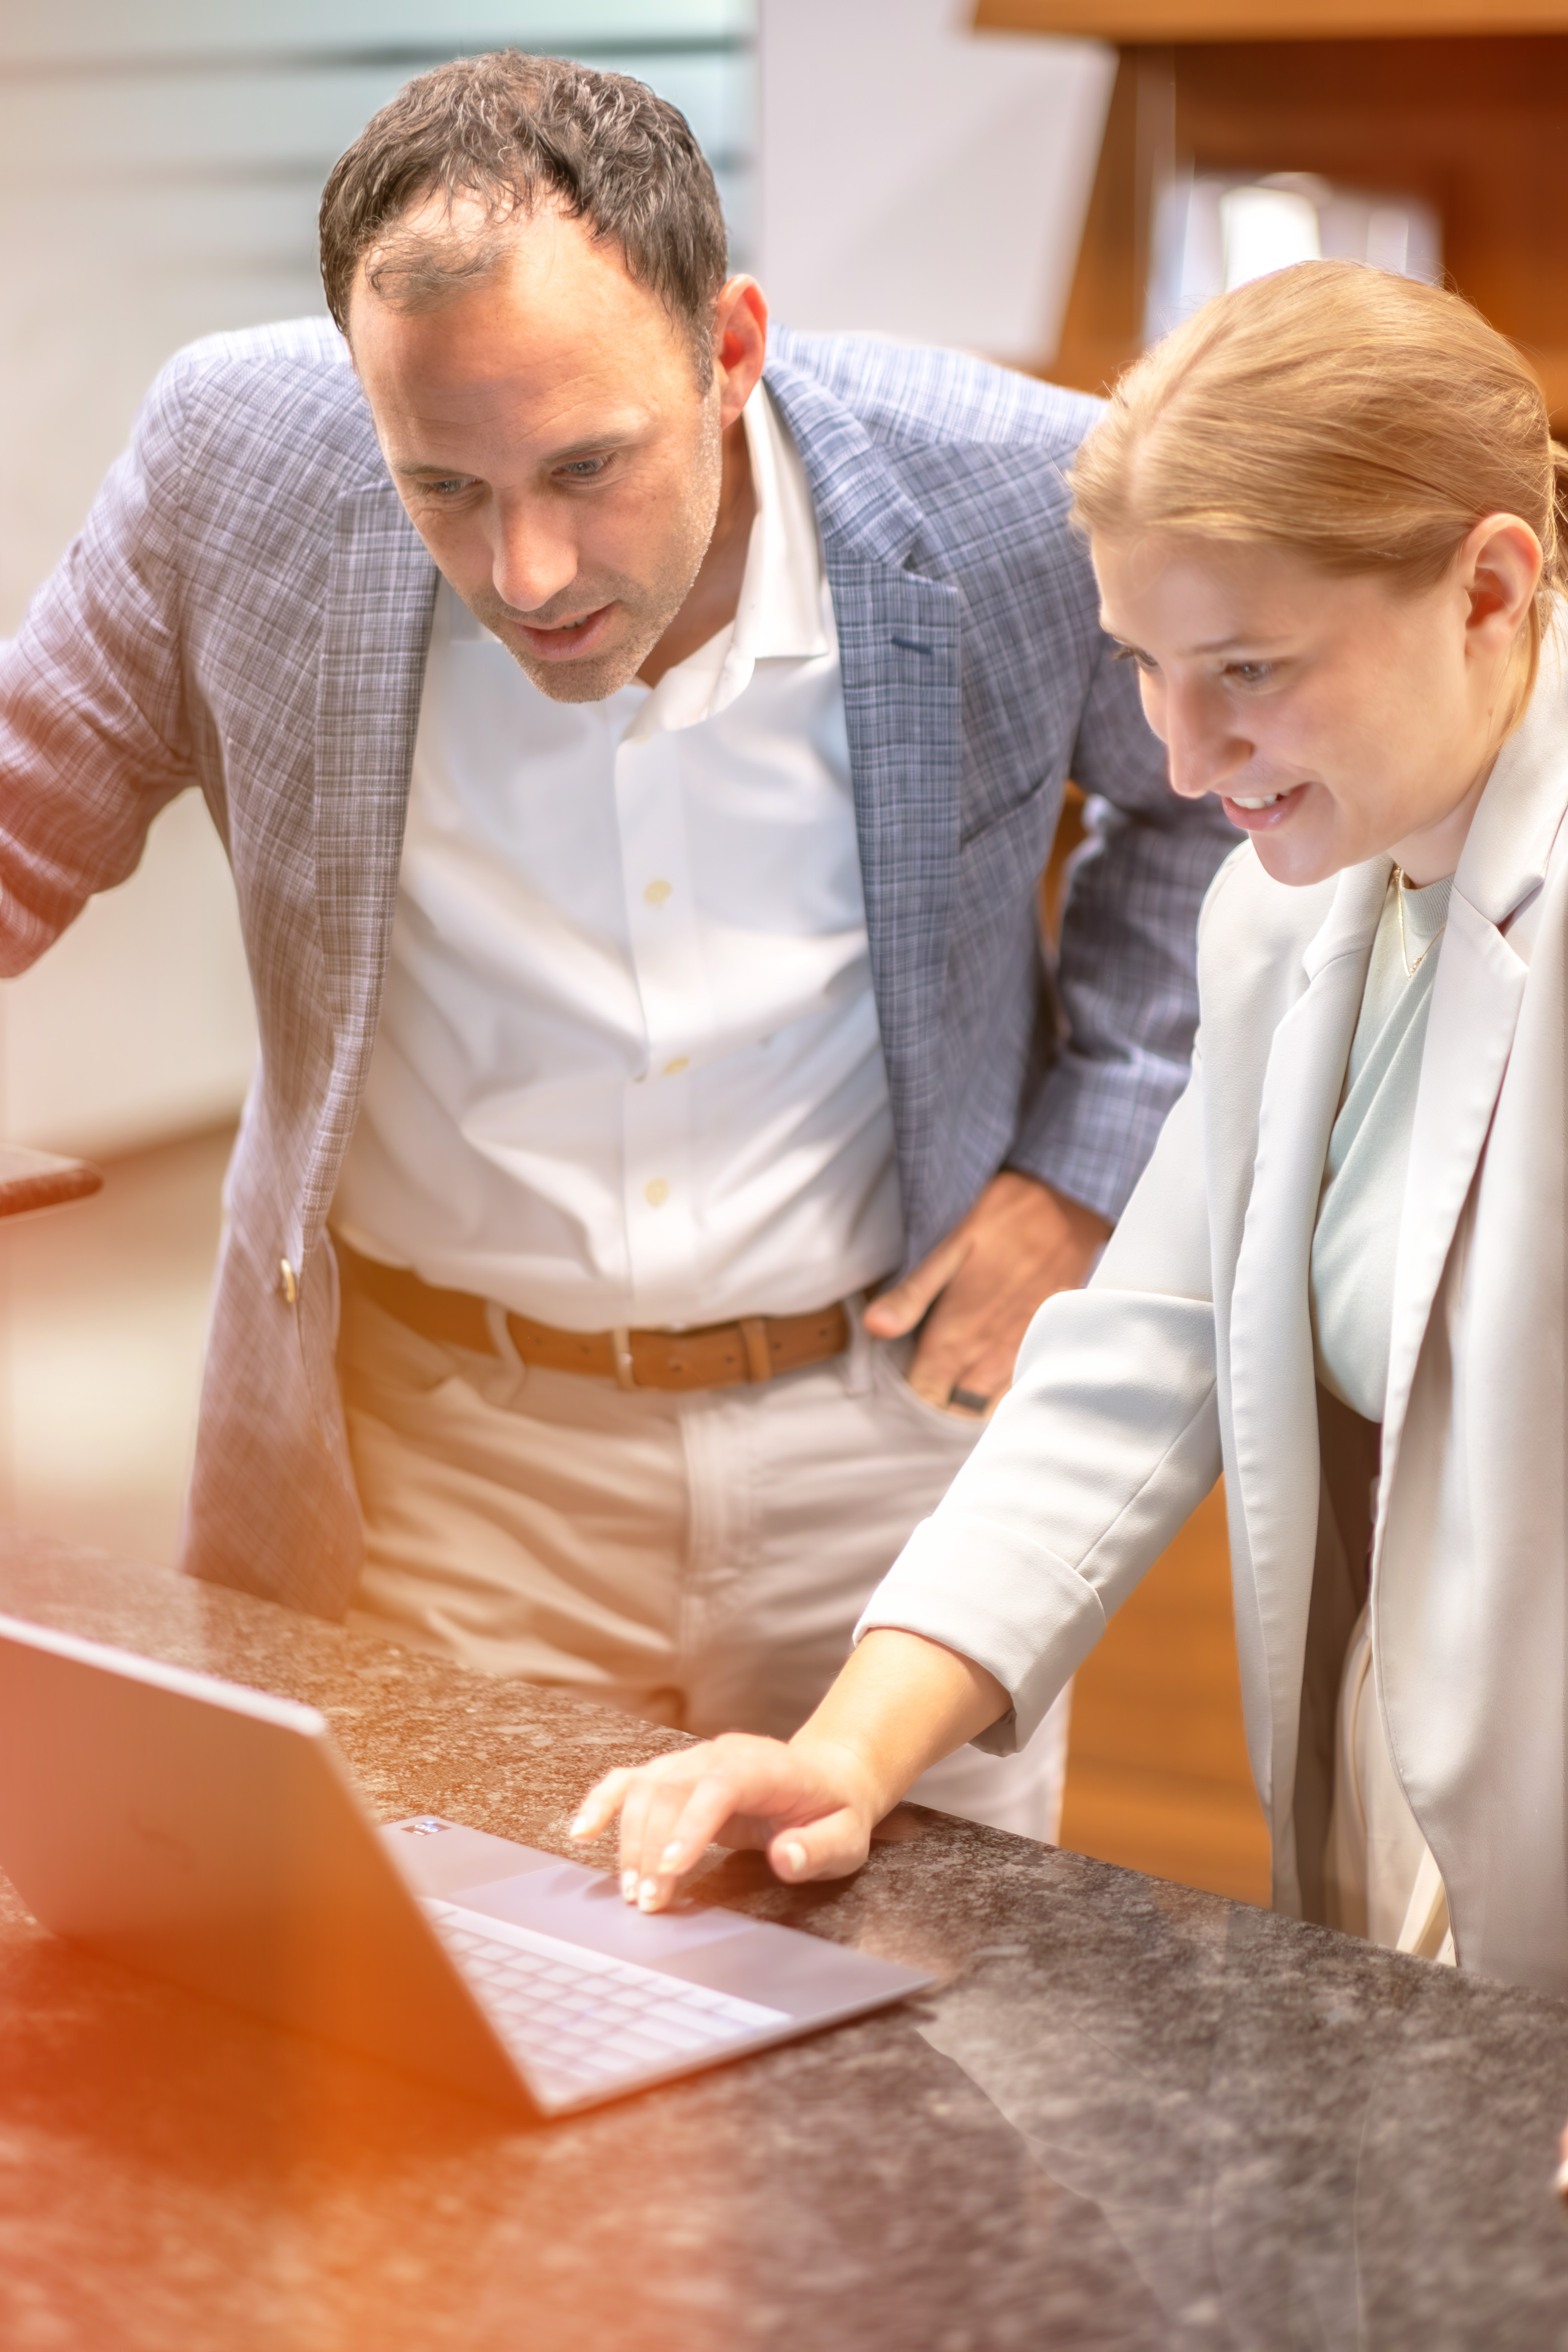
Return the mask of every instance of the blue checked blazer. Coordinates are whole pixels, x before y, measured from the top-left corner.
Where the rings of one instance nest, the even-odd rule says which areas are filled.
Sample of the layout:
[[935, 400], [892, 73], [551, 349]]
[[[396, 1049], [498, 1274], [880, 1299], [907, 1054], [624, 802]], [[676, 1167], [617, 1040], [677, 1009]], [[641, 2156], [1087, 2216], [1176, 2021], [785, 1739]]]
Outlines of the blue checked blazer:
[[[363, 1546], [334, 1370], [338, 1277], [325, 1223], [368, 1070], [387, 954], [436, 573], [390, 483], [341, 339], [321, 320], [212, 339], [178, 355], [159, 379], [79, 537], [0, 656], [0, 970], [22, 971], [99, 891], [135, 868], [153, 816], [183, 789], [200, 789], [230, 856], [258, 1016], [262, 1055], [233, 1160], [184, 1544], [194, 1571], [331, 1616], [349, 1605]], [[892, 1101], [910, 1264], [949, 1228], [1004, 1161], [1036, 1172], [1112, 1216], [1120, 1211], [1185, 1074], [1195, 1010], [1192, 949], [1199, 898], [1233, 835], [1173, 801], [1127, 668], [1110, 660], [1085, 553], [1068, 530], [1062, 467], [1096, 412], [1093, 403], [952, 355], [779, 335], [768, 380], [811, 480], [837, 615], [875, 986]], [[1094, 798], [1097, 835], [1074, 880], [1055, 989], [1039, 950], [1035, 894], [1069, 772]]]

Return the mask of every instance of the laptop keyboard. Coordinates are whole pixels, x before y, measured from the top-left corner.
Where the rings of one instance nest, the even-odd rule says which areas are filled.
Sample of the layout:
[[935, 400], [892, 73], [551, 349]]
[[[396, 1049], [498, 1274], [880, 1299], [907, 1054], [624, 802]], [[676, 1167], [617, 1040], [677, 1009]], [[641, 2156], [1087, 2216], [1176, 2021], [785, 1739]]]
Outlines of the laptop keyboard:
[[422, 1906], [506, 2044], [546, 2101], [557, 2105], [650, 2072], [696, 2063], [790, 2021], [789, 2013], [703, 1987], [524, 1927], [428, 1897]]

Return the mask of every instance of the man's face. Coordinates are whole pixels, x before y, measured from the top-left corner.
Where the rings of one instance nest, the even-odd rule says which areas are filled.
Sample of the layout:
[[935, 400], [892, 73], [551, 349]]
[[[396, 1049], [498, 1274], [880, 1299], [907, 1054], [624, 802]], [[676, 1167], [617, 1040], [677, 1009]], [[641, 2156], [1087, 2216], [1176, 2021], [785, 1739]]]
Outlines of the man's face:
[[543, 692], [564, 702], [602, 699], [633, 678], [686, 600], [714, 530], [722, 467], [718, 384], [698, 387], [689, 341], [656, 295], [632, 279], [614, 242], [595, 244], [584, 226], [544, 206], [519, 223], [508, 259], [468, 290], [425, 312], [395, 310], [358, 278], [350, 310], [351, 348], [385, 459], [410, 518], [449, 584]]

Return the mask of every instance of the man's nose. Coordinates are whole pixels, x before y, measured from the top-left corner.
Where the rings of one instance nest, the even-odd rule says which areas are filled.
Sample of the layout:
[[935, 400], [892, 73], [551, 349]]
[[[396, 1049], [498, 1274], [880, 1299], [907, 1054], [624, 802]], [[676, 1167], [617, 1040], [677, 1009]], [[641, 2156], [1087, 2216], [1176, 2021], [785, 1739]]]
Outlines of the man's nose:
[[1163, 728], [1172, 787], [1180, 796], [1196, 799], [1223, 791], [1245, 771], [1254, 756], [1255, 747], [1249, 739], [1237, 731], [1226, 698], [1205, 686], [1185, 687], [1167, 684]]
[[496, 593], [510, 609], [525, 614], [538, 611], [571, 586], [578, 572], [579, 562], [575, 536], [559, 512], [531, 503], [507, 506], [500, 511], [493, 550], [492, 581]]

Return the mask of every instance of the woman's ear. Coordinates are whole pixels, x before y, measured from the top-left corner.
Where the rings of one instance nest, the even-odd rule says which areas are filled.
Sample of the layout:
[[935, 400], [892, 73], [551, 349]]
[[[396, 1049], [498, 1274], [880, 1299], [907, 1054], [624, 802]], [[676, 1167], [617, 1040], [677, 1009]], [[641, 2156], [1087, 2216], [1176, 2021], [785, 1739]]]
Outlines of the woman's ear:
[[1528, 616], [1543, 569], [1543, 553], [1533, 530], [1516, 515], [1499, 513], [1483, 518], [1467, 536], [1457, 559], [1458, 581], [1468, 598], [1467, 650], [1488, 657], [1512, 645]]

